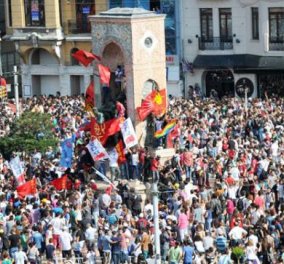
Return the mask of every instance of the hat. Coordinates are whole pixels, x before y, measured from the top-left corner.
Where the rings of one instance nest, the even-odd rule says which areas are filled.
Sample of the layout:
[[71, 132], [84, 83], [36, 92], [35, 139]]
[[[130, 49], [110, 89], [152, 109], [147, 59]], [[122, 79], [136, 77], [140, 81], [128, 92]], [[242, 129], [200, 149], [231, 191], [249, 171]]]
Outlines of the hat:
[[139, 218], [143, 218], [143, 213], [140, 213], [139, 216]]

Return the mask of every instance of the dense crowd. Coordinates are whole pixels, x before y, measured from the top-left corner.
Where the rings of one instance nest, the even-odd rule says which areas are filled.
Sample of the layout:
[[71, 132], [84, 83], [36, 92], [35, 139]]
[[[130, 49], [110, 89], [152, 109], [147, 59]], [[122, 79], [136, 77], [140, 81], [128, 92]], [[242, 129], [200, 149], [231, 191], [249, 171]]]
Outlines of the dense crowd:
[[[66, 259], [76, 257], [76, 263], [95, 263], [101, 260], [106, 264], [115, 263], [146, 263], [145, 261], [156, 257], [154, 245], [154, 209], [149, 194], [144, 202], [142, 196], [133, 187], [132, 180], [143, 181], [148, 188], [153, 179], [159, 179], [159, 214], [161, 257], [163, 263], [177, 264], [210, 263], [226, 264], [239, 262], [248, 263], [284, 263], [284, 176], [283, 171], [284, 161], [283, 120], [284, 100], [280, 98], [250, 99], [245, 112], [244, 102], [236, 98], [225, 98], [219, 100], [195, 97], [190, 100], [169, 96], [168, 110], [163, 118], [153, 119], [152, 124], [157, 130], [173, 119], [177, 120], [176, 128], [178, 132], [172, 141], [176, 154], [163, 164], [150, 147], [139, 146], [125, 150], [126, 158], [125, 162], [119, 163], [114, 159], [94, 163], [85, 146], [90, 139], [90, 133], [80, 128], [89, 122], [90, 116], [84, 110], [82, 97], [46, 97], [42, 96], [21, 101], [22, 111], [45, 112], [50, 113], [55, 135], [62, 141], [75, 134], [73, 162], [71, 167], [63, 171], [60, 167], [61, 145], [48, 149], [44, 154], [36, 150], [29, 158], [19, 155], [26, 169], [26, 179], [37, 178], [38, 194], [20, 200], [15, 189], [15, 182], [7, 159], [0, 157], [0, 251], [2, 255], [2, 263], [39, 263], [44, 260], [54, 263], [59, 257]], [[6, 135], [15, 119], [15, 113], [6, 104], [1, 103], [1, 136]], [[49, 182], [65, 174], [73, 183], [72, 190], [57, 191]], [[98, 188], [99, 177], [96, 173], [95, 169], [112, 178], [115, 187], [104, 189]], [[158, 140], [156, 146], [165, 147], [166, 140]], [[114, 152], [111, 144], [106, 148], [109, 153]]]

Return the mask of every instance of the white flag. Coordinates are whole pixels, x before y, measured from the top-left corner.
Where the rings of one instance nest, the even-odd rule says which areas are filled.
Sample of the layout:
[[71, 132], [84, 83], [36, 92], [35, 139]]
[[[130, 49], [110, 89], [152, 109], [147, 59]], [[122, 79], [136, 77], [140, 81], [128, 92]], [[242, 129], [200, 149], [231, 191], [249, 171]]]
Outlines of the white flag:
[[123, 123], [121, 126], [121, 131], [126, 148], [130, 148], [138, 144], [138, 142], [136, 134], [132, 123], [130, 118], [127, 118]]
[[105, 149], [100, 142], [96, 139], [92, 140], [94, 141], [90, 141], [88, 145], [86, 146], [90, 153], [94, 161], [97, 161], [109, 158], [107, 153]]
[[25, 183], [25, 173], [24, 168], [21, 163], [20, 158], [17, 156], [11, 160], [9, 164], [14, 176], [15, 176], [16, 180], [19, 186]]

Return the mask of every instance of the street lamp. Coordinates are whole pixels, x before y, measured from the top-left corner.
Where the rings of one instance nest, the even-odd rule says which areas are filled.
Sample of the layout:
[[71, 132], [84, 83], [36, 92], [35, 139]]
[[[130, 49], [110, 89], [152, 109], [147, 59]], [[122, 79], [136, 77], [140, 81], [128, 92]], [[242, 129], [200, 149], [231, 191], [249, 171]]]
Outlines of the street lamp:
[[158, 179], [154, 179], [154, 177], [153, 176], [152, 193], [153, 200], [154, 222], [154, 231], [155, 229], [154, 237], [155, 255], [155, 264], [160, 264], [161, 262], [161, 257], [160, 259], [161, 254], [160, 245], [160, 236], [159, 217], [159, 213], [158, 204], [159, 200], [158, 195], [159, 195], [158, 190]]

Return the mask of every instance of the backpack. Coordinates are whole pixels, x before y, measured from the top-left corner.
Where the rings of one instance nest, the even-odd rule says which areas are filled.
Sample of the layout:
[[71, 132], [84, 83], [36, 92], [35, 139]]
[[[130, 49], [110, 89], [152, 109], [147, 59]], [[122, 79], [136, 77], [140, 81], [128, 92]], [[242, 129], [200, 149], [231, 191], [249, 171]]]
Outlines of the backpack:
[[222, 208], [220, 204], [221, 203], [217, 203], [215, 205], [214, 204], [213, 213], [215, 217], [220, 215], [222, 212]]
[[244, 199], [240, 198], [237, 203], [237, 207], [238, 211], [243, 211], [244, 209], [244, 205], [243, 200]]

